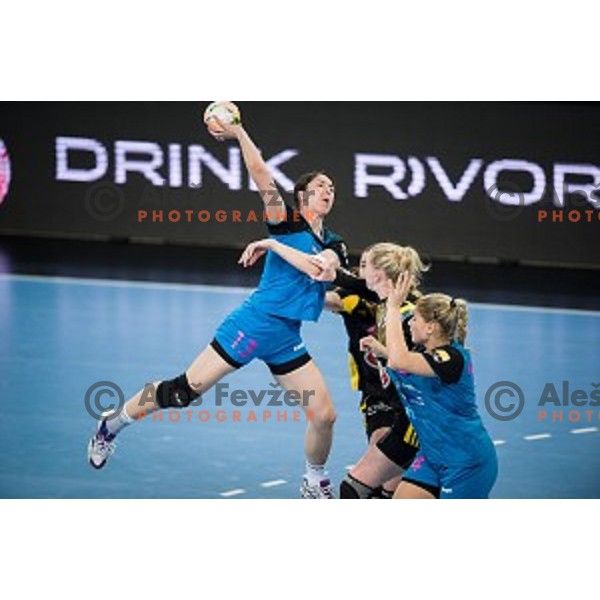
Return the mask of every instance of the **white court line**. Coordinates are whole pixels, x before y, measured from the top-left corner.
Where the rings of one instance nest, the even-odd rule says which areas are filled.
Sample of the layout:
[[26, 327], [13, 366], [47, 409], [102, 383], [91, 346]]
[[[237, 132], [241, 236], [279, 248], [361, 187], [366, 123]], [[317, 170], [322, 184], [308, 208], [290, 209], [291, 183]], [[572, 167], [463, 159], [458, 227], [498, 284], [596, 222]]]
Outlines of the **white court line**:
[[494, 440], [493, 442], [494, 446], [498, 446], [506, 444], [506, 441], [504, 440]]
[[540, 434], [525, 436], [523, 439], [527, 441], [533, 441], [545, 439], [552, 437], [552, 435], [547, 433], [543, 433], [545, 434]]
[[590, 428], [575, 429], [570, 431], [570, 433], [575, 434], [583, 434], [597, 432], [599, 431], [598, 427], [588, 427]]
[[215, 293], [224, 294], [250, 294], [255, 288], [204, 285], [192, 284], [184, 284], [121, 280], [99, 279], [23, 275], [9, 274], [0, 274], [0, 281], [4, 280], [30, 283], [53, 284], [99, 287], [122, 288], [132, 288], [175, 291]]
[[[117, 288], [133, 288], [190, 292], [198, 292], [241, 295], [251, 293], [255, 288], [186, 284], [151, 282], [124, 280], [98, 279], [44, 276], [11, 274], [0, 274], [0, 281], [17, 281], [33, 283], [43, 283], [86, 286], [97, 286]], [[521, 312], [563, 314], [592, 317], [600, 317], [600, 311], [547, 307], [477, 303], [470, 303], [471, 307], [476, 309], [515, 312]]]
[[223, 492], [219, 495], [225, 498], [232, 497], [245, 494], [247, 490], [243, 489], [236, 489], [224, 492]]
[[487, 310], [511, 312], [519, 312], [538, 313], [540, 312], [552, 314], [566, 314], [575, 316], [600, 317], [600, 311], [577, 309], [535, 306], [492, 304], [470, 302], [469, 307], [483, 310]]
[[355, 465], [349, 465], [344, 468], [348, 471], [349, 471], [353, 469]]
[[279, 480], [268, 481], [260, 484], [262, 488], [270, 488], [279, 486], [287, 484], [286, 480], [279, 479]]

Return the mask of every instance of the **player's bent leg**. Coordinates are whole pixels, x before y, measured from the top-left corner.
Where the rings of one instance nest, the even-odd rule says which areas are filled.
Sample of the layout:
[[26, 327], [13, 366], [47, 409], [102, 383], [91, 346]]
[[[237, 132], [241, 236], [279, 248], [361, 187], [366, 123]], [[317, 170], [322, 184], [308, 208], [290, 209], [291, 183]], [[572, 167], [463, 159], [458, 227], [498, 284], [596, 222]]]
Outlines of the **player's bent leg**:
[[402, 481], [398, 486], [394, 495], [394, 499], [437, 499], [433, 492], [425, 488], [410, 482]]
[[276, 379], [287, 392], [294, 392], [306, 414], [308, 423], [305, 438], [306, 472], [301, 489], [302, 498], [321, 499], [330, 499], [334, 497], [330, 481], [325, 470], [325, 465], [332, 447], [333, 427], [336, 419], [336, 415], [332, 400], [321, 373], [312, 360], [289, 373], [283, 374], [274, 372]]
[[[402, 480], [402, 473], [382, 483], [375, 496], [385, 500], [391, 500], [394, 496], [396, 489]], [[379, 427], [381, 428], [374, 430], [369, 439], [369, 445], [374, 446], [381, 442], [390, 431], [392, 427]]]
[[300, 398], [299, 402], [307, 415], [308, 425], [305, 441], [305, 451], [307, 459], [314, 464], [325, 464], [328, 458], [331, 449], [333, 428], [336, 418], [333, 402], [321, 373], [314, 363], [312, 360], [298, 369], [288, 374], [276, 376], [277, 380], [286, 391], [295, 392]]
[[377, 446], [374, 445], [369, 447], [367, 451], [349, 473], [350, 477], [359, 482], [363, 485], [374, 490], [395, 477], [401, 477], [403, 473], [403, 469], [383, 454]]
[[229, 362], [210, 345], [197, 357], [185, 373], [174, 379], [155, 383], [146, 387], [133, 397], [125, 406], [125, 411], [132, 420], [137, 420], [155, 411], [167, 408], [185, 408], [201, 395], [207, 391], [221, 379], [239, 368]]
[[340, 499], [371, 499], [377, 491], [364, 484], [348, 473], [340, 485]]
[[115, 439], [118, 433], [124, 428], [147, 415], [164, 408], [185, 408], [227, 374], [235, 371], [238, 367], [225, 359], [210, 345], [198, 357], [185, 373], [174, 379], [148, 385], [127, 402], [121, 412], [117, 415], [99, 422], [95, 432], [88, 444], [88, 460], [95, 469], [103, 468], [116, 448]]

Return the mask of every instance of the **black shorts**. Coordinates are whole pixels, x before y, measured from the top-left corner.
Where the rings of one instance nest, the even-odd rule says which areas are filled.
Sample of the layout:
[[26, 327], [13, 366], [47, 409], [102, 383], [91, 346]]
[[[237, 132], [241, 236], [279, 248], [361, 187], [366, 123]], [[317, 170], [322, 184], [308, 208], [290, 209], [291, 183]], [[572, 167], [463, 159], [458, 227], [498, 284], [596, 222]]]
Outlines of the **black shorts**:
[[391, 428], [398, 417], [398, 407], [392, 405], [386, 398], [379, 396], [375, 396], [364, 393], [360, 403], [360, 409], [364, 416], [364, 421], [366, 433], [369, 440], [375, 431], [382, 428]]
[[378, 449], [389, 459], [403, 469], [407, 469], [413, 461], [419, 449], [419, 441], [415, 430], [409, 420], [404, 409], [396, 410], [396, 418], [389, 433], [381, 440], [377, 444]]

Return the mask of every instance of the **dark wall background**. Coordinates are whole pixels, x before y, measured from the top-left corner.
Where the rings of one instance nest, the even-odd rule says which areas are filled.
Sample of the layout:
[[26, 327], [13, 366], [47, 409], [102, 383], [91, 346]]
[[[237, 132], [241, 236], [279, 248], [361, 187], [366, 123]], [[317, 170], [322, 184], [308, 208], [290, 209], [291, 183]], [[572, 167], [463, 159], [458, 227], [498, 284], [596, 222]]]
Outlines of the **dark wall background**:
[[[599, 266], [600, 219], [590, 203], [577, 196], [567, 197], [566, 210], [594, 211], [592, 222], [537, 223], [539, 209], [554, 210], [551, 192], [535, 205], [507, 208], [490, 199], [484, 190], [483, 169], [493, 161], [509, 158], [526, 160], [540, 165], [550, 186], [556, 162], [600, 165], [600, 114], [596, 104], [516, 103], [297, 103], [239, 102], [246, 127], [267, 157], [289, 148], [301, 153], [281, 167], [290, 178], [317, 167], [326, 169], [337, 179], [338, 199], [328, 225], [343, 235], [354, 252], [375, 241], [390, 240], [412, 245], [432, 258], [464, 257], [553, 264]], [[261, 210], [257, 193], [249, 191], [245, 170], [242, 191], [231, 191], [206, 168], [203, 172], [203, 186], [194, 190], [187, 185], [187, 146], [200, 145], [222, 163], [228, 163], [228, 145], [215, 142], [202, 125], [202, 112], [207, 103], [0, 103], [0, 134], [10, 153], [12, 180], [9, 195], [0, 207], [0, 232], [10, 234], [127, 239], [238, 248], [266, 234], [262, 224], [204, 223], [137, 223], [138, 209], [167, 211], [204, 210]], [[356, 153], [397, 155], [403, 159], [412, 156], [424, 164], [426, 156], [438, 158], [455, 184], [472, 158], [482, 158], [484, 165], [462, 202], [449, 202], [427, 166], [425, 190], [405, 201], [394, 200], [383, 188], [371, 188], [368, 198], [355, 198], [354, 182]], [[183, 188], [153, 187], [139, 174], [131, 173], [125, 185], [115, 185], [114, 145], [117, 140], [157, 142], [166, 154], [169, 143], [183, 146]], [[56, 181], [55, 139], [59, 136], [94, 138], [108, 148], [109, 164], [106, 176], [94, 184]], [[530, 190], [532, 178], [512, 173], [500, 179], [504, 186]], [[89, 166], [84, 155], [74, 156], [73, 166]], [[159, 170], [166, 177], [166, 167]]]

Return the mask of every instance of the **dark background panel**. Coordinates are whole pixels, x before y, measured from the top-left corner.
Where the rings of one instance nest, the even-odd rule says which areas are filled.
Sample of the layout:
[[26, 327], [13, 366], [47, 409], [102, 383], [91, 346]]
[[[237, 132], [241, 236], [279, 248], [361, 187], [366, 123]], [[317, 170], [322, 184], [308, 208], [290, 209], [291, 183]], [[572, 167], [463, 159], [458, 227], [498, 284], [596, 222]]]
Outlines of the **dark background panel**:
[[[540, 166], [550, 187], [557, 162], [600, 165], [600, 118], [597, 104], [569, 103], [306, 103], [239, 102], [246, 126], [267, 158], [288, 148], [300, 153], [281, 168], [291, 179], [315, 167], [327, 169], [336, 179], [339, 199], [328, 223], [345, 237], [355, 253], [366, 245], [386, 239], [412, 245], [432, 258], [460, 258], [593, 266], [599, 265], [598, 234], [600, 223], [596, 209], [592, 222], [538, 223], [538, 209], [554, 210], [551, 192], [533, 206], [507, 209], [489, 198], [484, 189], [483, 170], [492, 162], [507, 158], [527, 160]], [[13, 179], [8, 197], [0, 207], [0, 232], [9, 234], [129, 240], [237, 248], [266, 233], [259, 223], [217, 223], [216, 210], [261, 211], [257, 195], [248, 190], [247, 174], [243, 170], [241, 191], [231, 191], [205, 167], [201, 188], [188, 187], [187, 150], [197, 144], [225, 165], [231, 144], [219, 144], [210, 137], [202, 125], [202, 112], [207, 103], [5, 103], [0, 106], [0, 135], [10, 151]], [[424, 191], [404, 201], [394, 200], [383, 188], [371, 187], [367, 198], [355, 197], [355, 155], [360, 153], [414, 157], [424, 164], [427, 157], [436, 157], [455, 183], [472, 159], [482, 159], [483, 166], [462, 202], [449, 202], [427, 166]], [[169, 143], [182, 145], [183, 188], [153, 187], [139, 174], [130, 172], [126, 185], [115, 185], [115, 142], [122, 140], [154, 142], [167, 154]], [[106, 176], [93, 183], [57, 182], [55, 141], [58, 136], [93, 138], [105, 146], [110, 157]], [[166, 222], [168, 211], [207, 210], [212, 216], [210, 223], [137, 222], [139, 210], [162, 210]], [[529, 177], [511, 173], [500, 178], [502, 185], [527, 190], [532, 183]], [[566, 209], [583, 213], [593, 205], [575, 196], [568, 196]], [[167, 167], [159, 170], [167, 178]]]

